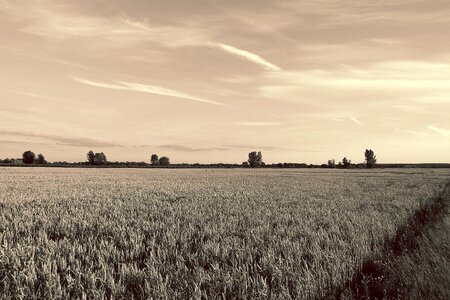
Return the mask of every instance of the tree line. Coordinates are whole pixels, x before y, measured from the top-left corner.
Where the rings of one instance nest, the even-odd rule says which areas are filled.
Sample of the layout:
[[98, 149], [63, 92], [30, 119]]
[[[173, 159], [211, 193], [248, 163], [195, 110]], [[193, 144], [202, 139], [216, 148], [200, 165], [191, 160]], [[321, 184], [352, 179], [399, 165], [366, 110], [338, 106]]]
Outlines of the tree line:
[[[94, 153], [91, 149], [86, 155], [88, 164], [93, 165], [104, 165], [110, 163], [107, 159], [105, 154], [102, 152], [98, 153]], [[170, 165], [170, 161], [169, 157], [165, 156], [160, 157], [156, 154], [152, 154], [150, 158], [150, 164], [153, 166], [158, 166], [165, 167]]]
[[317, 165], [301, 163], [284, 163], [266, 164], [264, 163], [261, 151], [253, 151], [248, 154], [248, 159], [241, 164], [225, 164], [221, 163], [211, 164], [201, 164], [197, 163], [191, 164], [185, 164], [187, 163], [172, 165], [168, 156], [159, 157], [156, 153], [150, 156], [149, 164], [145, 162], [112, 162], [108, 161], [106, 155], [102, 152], [95, 153], [91, 149], [86, 155], [86, 161], [77, 163], [59, 162], [55, 162], [51, 163], [47, 162], [43, 154], [36, 155], [30, 150], [26, 151], [22, 154], [22, 158], [10, 159], [0, 159], [0, 164], [5, 164], [18, 165], [22, 164], [29, 165], [44, 165], [67, 166], [81, 166], [85, 165], [96, 166], [103, 166], [144, 167], [149, 166], [158, 167], [189, 167], [193, 168], [210, 167], [226, 168], [231, 167], [258, 168], [264, 167], [269, 168], [309, 168], [313, 167], [328, 168], [341, 168], [345, 169], [352, 168], [372, 168], [376, 166], [377, 160], [373, 150], [367, 148], [364, 153], [365, 163], [355, 164], [349, 159], [345, 157], [337, 163], [334, 159], [328, 160], [327, 164]]

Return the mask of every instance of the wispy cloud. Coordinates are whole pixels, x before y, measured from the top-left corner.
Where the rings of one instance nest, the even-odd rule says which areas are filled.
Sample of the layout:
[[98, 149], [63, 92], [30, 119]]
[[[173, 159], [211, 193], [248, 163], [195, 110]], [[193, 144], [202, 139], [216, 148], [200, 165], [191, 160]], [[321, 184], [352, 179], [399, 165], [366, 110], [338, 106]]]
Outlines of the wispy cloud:
[[373, 91], [379, 94], [388, 92], [392, 93], [401, 91], [403, 94], [406, 89], [414, 91], [415, 98], [426, 95], [430, 96], [430, 90], [435, 94], [446, 95], [450, 92], [450, 63], [432, 63], [420, 61], [415, 61], [401, 60], [399, 61], [390, 61], [371, 64], [364, 67], [344, 66], [334, 69], [319, 69], [275, 72], [268, 72], [263, 75], [263, 78], [267, 79], [267, 84], [259, 86], [260, 95], [272, 98], [293, 98], [298, 99], [300, 95], [312, 89], [323, 88], [359, 92], [363, 90], [368, 91]]
[[271, 146], [265, 146], [249, 145], [245, 145], [230, 144], [224, 146], [227, 147], [239, 149], [246, 149], [250, 151], [252, 149], [269, 150], [267, 151], [276, 150], [285, 149], [281, 147]]
[[428, 129], [436, 132], [445, 137], [450, 137], [450, 130], [445, 129], [436, 127], [435, 125], [426, 125], [428, 126], [424, 126]]
[[158, 86], [137, 83], [133, 83], [121, 81], [116, 81], [118, 82], [112, 84], [108, 83], [93, 81], [75, 77], [71, 77], [77, 82], [92, 86], [109, 89], [139, 92], [175, 97], [176, 98], [205, 103], [217, 105], [226, 105], [226, 104], [219, 102], [207, 99], [191, 96], [182, 92]]
[[413, 135], [423, 137], [430, 137], [431, 135], [431, 134], [424, 132], [417, 131], [411, 130], [404, 130], [397, 128], [396, 127], [394, 131], [398, 133], [404, 134], [404, 133]]
[[197, 152], [216, 151], [227, 151], [231, 149], [227, 147], [212, 147], [198, 148], [190, 147], [179, 145], [159, 145], [158, 147], [160, 148], [178, 151], [187, 152]]
[[62, 99], [50, 97], [48, 97], [32, 93], [17, 91], [11, 91], [10, 93], [19, 95], [28, 97], [35, 98], [39, 99], [52, 101], [57, 102], [70, 102], [72, 101], [67, 101]]
[[39, 138], [49, 140], [55, 142], [59, 145], [71, 146], [78, 147], [126, 147], [123, 145], [117, 144], [115, 143], [102, 141], [89, 138], [72, 138], [46, 134], [40, 134], [28, 132], [10, 131], [4, 130], [0, 130], [0, 135], [4, 135], [18, 137], [35, 138]]
[[275, 122], [238, 122], [237, 125], [244, 126], [277, 126], [281, 125], [281, 123]]
[[18, 91], [5, 91], [8, 93], [14, 94], [27, 97], [39, 99], [54, 102], [68, 103], [77, 104], [83, 104], [84, 106], [88, 105], [89, 106], [95, 106], [95, 104], [87, 102], [76, 101], [63, 98], [52, 97], [44, 95], [33, 93]]
[[355, 117], [350, 117], [350, 120], [357, 124], [361, 126], [365, 126]]
[[295, 151], [302, 152], [317, 152], [313, 150], [298, 149], [296, 148], [289, 148], [277, 146], [257, 145], [251, 145], [233, 144], [228, 144], [223, 146], [226, 147], [237, 149], [246, 149], [246, 151], [251, 151], [255, 149], [262, 150], [272, 151], [279, 150]]
[[3, 144], [7, 145], [8, 144], [17, 145], [21, 145], [25, 144], [29, 145], [33, 144], [38, 145], [44, 145], [47, 143], [39, 142], [22, 141], [16, 140], [0, 140], [0, 143]]
[[[25, 5], [7, 5], [4, 9], [19, 20], [27, 20], [29, 24], [20, 29], [24, 32], [52, 39], [60, 39], [77, 38], [84, 39], [97, 38], [96, 46], [103, 45], [107, 47], [129, 47], [131, 43], [153, 42], [168, 48], [173, 48], [190, 46], [199, 47], [211, 47], [223, 50], [227, 53], [238, 56], [261, 66], [266, 70], [275, 71], [282, 70], [279, 66], [273, 64], [256, 54], [227, 44], [208, 41], [209, 31], [200, 27], [156, 25], [151, 24], [149, 19], [139, 20], [117, 17], [109, 18], [79, 15], [52, 5], [45, 7], [32, 2]], [[90, 40], [88, 45], [92, 44]]]
[[[182, 46], [205, 46], [219, 49], [227, 53], [238, 56], [261, 66], [266, 70], [273, 71], [281, 71], [280, 67], [266, 60], [257, 54], [223, 43], [211, 42], [205, 41], [202, 36], [205, 32], [193, 31], [182, 34], [177, 33], [173, 28], [165, 28], [150, 26], [150, 22], [148, 20], [142, 21], [136, 21], [128, 19], [123, 19], [124, 23], [136, 29], [155, 35], [155, 32], [158, 32], [157, 36], [161, 35], [158, 40], [163, 40], [165, 45], [173, 47]], [[176, 34], [177, 38], [172, 40], [173, 35]], [[168, 36], [170, 40], [167, 40]], [[176, 32], [169, 32], [174, 31]]]
[[276, 65], [269, 62], [260, 56], [254, 53], [234, 47], [233, 46], [221, 43], [213, 43], [211, 42], [206, 44], [210, 46], [211, 47], [218, 48], [226, 52], [243, 58], [254, 63], [262, 66], [265, 70], [274, 71], [280, 71], [281, 69], [280, 67]]

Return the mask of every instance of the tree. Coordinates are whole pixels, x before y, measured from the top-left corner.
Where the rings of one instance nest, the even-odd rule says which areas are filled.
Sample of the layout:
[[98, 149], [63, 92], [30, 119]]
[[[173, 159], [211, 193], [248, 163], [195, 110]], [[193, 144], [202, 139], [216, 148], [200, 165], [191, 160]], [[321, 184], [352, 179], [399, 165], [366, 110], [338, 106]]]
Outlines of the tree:
[[94, 153], [91, 149], [87, 154], [87, 159], [90, 165], [99, 165], [107, 163], [107, 159], [105, 154], [102, 152], [98, 153]]
[[34, 153], [30, 151], [27, 151], [23, 153], [22, 158], [23, 163], [28, 164], [33, 164], [35, 161], [36, 157]]
[[95, 155], [93, 151], [91, 149], [87, 154], [87, 159], [89, 163], [93, 165], [94, 163], [95, 165]]
[[159, 165], [162, 166], [168, 166], [170, 165], [170, 161], [169, 157], [164, 156], [160, 158], [159, 159]]
[[105, 164], [107, 161], [106, 155], [102, 152], [100, 153], [95, 153], [95, 156], [94, 161], [96, 165], [98, 165]]
[[45, 159], [44, 155], [42, 154], [38, 154], [36, 161], [37, 164], [45, 164], [48, 162]]
[[351, 160], [348, 160], [345, 156], [342, 161], [342, 164], [344, 168], [350, 168], [351, 166]]
[[366, 167], [369, 168], [371, 168], [375, 166], [376, 164], [376, 156], [374, 154], [373, 150], [369, 149], [370, 150], [366, 149], [365, 152]]
[[155, 166], [159, 164], [159, 159], [157, 154], [152, 154], [151, 157], [151, 164]]
[[250, 167], [259, 167], [263, 165], [262, 157], [262, 153], [259, 151], [260, 152], [253, 151], [248, 154], [248, 162]]
[[335, 160], [333, 159], [329, 160], [328, 159], [327, 165], [328, 163], [328, 168], [335, 168]]

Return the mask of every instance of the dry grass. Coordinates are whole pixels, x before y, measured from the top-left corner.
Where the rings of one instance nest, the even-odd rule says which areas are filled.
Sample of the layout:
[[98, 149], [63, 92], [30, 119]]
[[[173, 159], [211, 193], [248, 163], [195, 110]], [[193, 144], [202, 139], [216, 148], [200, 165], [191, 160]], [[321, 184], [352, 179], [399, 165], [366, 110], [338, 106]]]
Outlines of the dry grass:
[[392, 236], [414, 211], [437, 191], [449, 177], [449, 171], [425, 170], [354, 170], [160, 170], [50, 169], [0, 168], [0, 289], [5, 297], [30, 298], [34, 297], [49, 298], [170, 298], [209, 297], [294, 298], [309, 299], [323, 296], [349, 279], [365, 259], [382, 251], [384, 241]]
[[391, 262], [388, 268], [394, 282], [401, 282], [399, 293], [404, 299], [450, 299], [450, 245], [449, 241], [450, 233], [450, 214], [447, 212], [446, 216], [426, 231], [418, 240], [419, 248], [411, 254], [399, 256]]

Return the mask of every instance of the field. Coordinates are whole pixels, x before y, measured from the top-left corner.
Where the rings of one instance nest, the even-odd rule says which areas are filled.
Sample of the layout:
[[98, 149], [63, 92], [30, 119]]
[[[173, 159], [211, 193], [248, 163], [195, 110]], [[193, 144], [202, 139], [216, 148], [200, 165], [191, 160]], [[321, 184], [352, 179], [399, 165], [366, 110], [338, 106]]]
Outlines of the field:
[[[0, 293], [3, 297], [30, 298], [164, 298], [171, 299], [204, 298], [282, 298], [315, 299], [327, 297], [346, 284], [368, 259], [384, 255], [386, 242], [394, 238], [399, 228], [408, 221], [415, 212], [435, 198], [449, 180], [450, 170], [425, 169], [341, 170], [304, 169], [300, 170], [238, 170], [98, 169], [8, 168], [0, 168]], [[448, 250], [448, 217], [444, 223], [435, 228], [444, 235], [437, 243]], [[396, 262], [396, 266], [414, 266], [407, 257]], [[432, 260], [448, 265], [448, 260], [439, 256]], [[426, 265], [420, 276], [426, 277]]]

